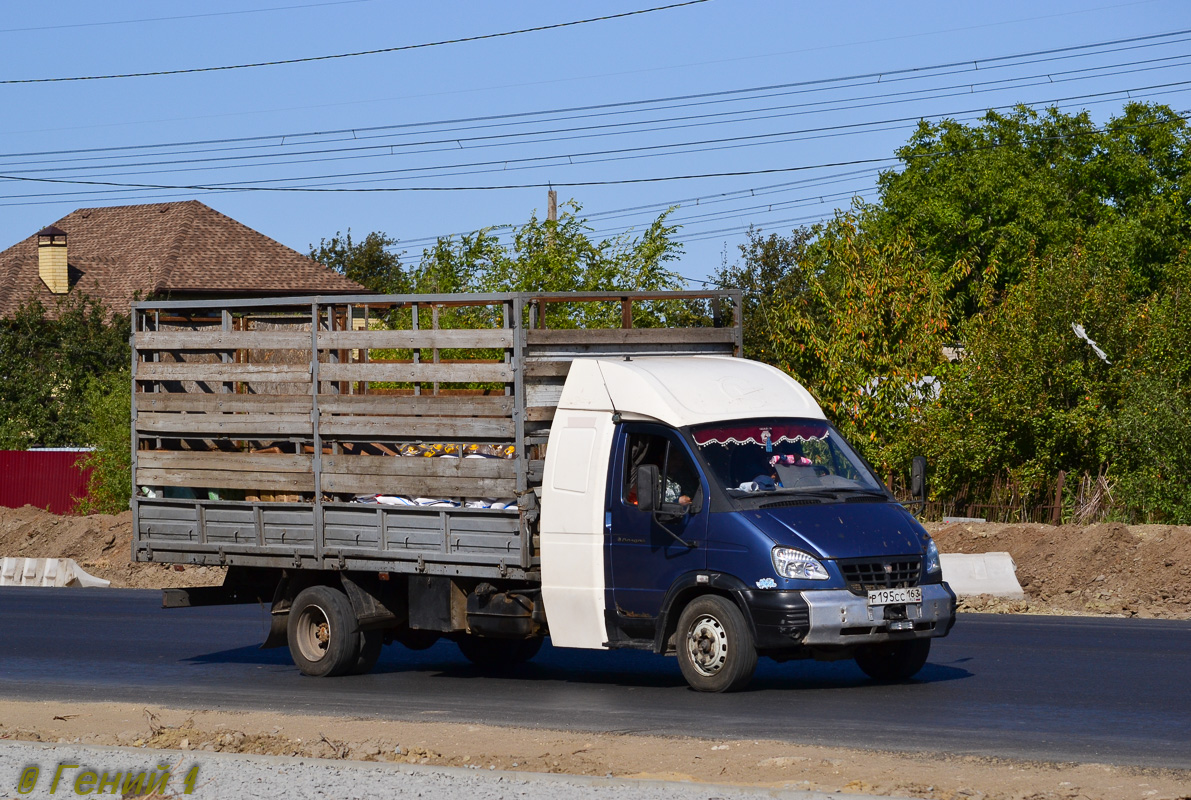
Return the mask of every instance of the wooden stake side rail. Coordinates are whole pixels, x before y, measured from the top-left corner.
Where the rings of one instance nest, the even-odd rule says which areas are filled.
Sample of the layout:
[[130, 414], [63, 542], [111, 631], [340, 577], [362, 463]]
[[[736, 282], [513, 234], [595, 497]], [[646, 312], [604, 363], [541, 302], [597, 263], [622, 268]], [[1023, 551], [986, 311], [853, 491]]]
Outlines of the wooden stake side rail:
[[[318, 350], [349, 349], [505, 349], [513, 346], [511, 330], [440, 330], [319, 331], [316, 338]], [[134, 340], [134, 347], [139, 350], [157, 350], [191, 352], [255, 349], [260, 350], [309, 350], [311, 343], [309, 334], [304, 332], [248, 331], [225, 332], [213, 329], [191, 331], [138, 332]]]
[[[574, 358], [701, 354], [740, 355], [742, 339], [737, 292], [540, 294], [362, 296], [138, 303], [133, 307], [133, 467], [136, 486], [195, 492], [198, 500], [134, 497], [134, 560], [328, 569], [361, 569], [492, 577], [536, 577], [537, 494], [544, 471], [540, 444], [544, 444], [570, 363]], [[717, 327], [633, 328], [634, 302], [710, 300]], [[546, 321], [564, 313], [555, 303], [619, 303], [614, 328], [545, 328]], [[511, 508], [428, 507], [345, 502], [355, 495], [451, 499], [488, 498]], [[411, 456], [411, 452], [447, 452], [515, 453], [515, 458]], [[402, 329], [383, 329], [392, 320], [404, 320]]]

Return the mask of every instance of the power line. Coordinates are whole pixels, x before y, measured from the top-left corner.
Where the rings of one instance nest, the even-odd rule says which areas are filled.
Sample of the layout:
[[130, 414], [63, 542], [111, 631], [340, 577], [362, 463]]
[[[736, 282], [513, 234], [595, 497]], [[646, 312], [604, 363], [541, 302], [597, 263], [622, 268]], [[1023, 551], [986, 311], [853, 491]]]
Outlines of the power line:
[[[333, 136], [350, 136], [353, 140], [361, 138], [361, 134], [448, 125], [521, 119], [531, 117], [623, 108], [627, 109], [663, 103], [745, 95], [771, 91], [812, 87], [858, 80], [876, 80], [879, 84], [935, 77], [958, 73], [931, 74], [943, 69], [963, 68], [956, 72], [968, 72], [1005, 66], [1021, 66], [1075, 57], [1072, 52], [1115, 45], [1148, 42], [1144, 47], [1183, 43], [1191, 37], [1162, 43], [1156, 40], [1191, 34], [1191, 28], [1171, 32], [980, 59], [873, 72], [827, 78], [655, 98], [491, 115], [486, 115], [387, 125], [224, 138], [147, 144], [5, 154], [4, 158], [15, 158], [154, 149], [165, 147], [194, 147], [206, 145], [245, 143]], [[1068, 53], [1059, 59], [1042, 59], [1011, 64], [1003, 63], [1017, 59]], [[1086, 55], [1099, 55], [1140, 48], [1124, 47]]]
[[799, 48], [792, 51], [775, 51], [742, 56], [666, 65], [648, 68], [562, 77], [510, 84], [488, 85], [471, 85], [467, 88], [439, 92], [383, 97], [369, 96], [367, 100], [345, 101], [302, 106], [262, 107], [249, 111], [163, 119], [146, 119], [46, 129], [36, 129], [10, 132], [31, 134], [71, 130], [77, 130], [167, 122], [189, 122], [217, 117], [270, 114], [282, 112], [305, 111], [371, 103], [391, 102], [418, 98], [435, 97], [522, 88], [583, 80], [620, 78], [624, 76], [769, 58], [843, 48], [858, 47], [881, 42], [895, 41], [1009, 25], [1067, 16], [1086, 14], [1103, 10], [1155, 3], [1160, 0], [1134, 0], [1134, 2], [1084, 8], [1048, 15], [1005, 19], [983, 24], [944, 29], [921, 30], [912, 34]]
[[[863, 175], [876, 175], [879, 170], [865, 169], [831, 174], [823, 176], [692, 197], [675, 199], [662, 202], [584, 214], [584, 221], [613, 219], [677, 207], [684, 209], [700, 208], [714, 204], [739, 200], [842, 182]], [[514, 224], [503, 224], [454, 233], [401, 239], [398, 244], [389, 248], [397, 250], [406, 247], [416, 247], [423, 244], [433, 243], [440, 239], [474, 234], [482, 230], [508, 229], [518, 227]]]
[[354, 52], [241, 64], [132, 73], [43, 78], [0, 80], [0, 85], [49, 83], [102, 80], [201, 73], [315, 62], [397, 52], [471, 42], [564, 28], [585, 24], [624, 18], [704, 3], [710, 0], [684, 0], [678, 3], [584, 19], [501, 32], [431, 42]]
[[[107, 186], [132, 189], [156, 189], [172, 191], [258, 191], [314, 193], [347, 193], [485, 191], [552, 187], [572, 188], [592, 186], [646, 184], [682, 180], [787, 173], [817, 169], [883, 163], [907, 159], [937, 158], [996, 149], [1017, 143], [995, 143], [959, 150], [941, 151], [895, 156], [877, 157], [785, 167], [636, 178], [564, 182], [552, 181], [545, 183], [463, 186], [370, 187], [350, 188], [331, 186], [301, 187], [286, 187], [243, 185], [176, 185], [129, 183], [89, 180], [42, 178], [0, 175], [0, 179], [40, 183]], [[1108, 128], [1095, 128], [1091, 130], [1046, 137], [1036, 137], [1032, 142], [1073, 138], [1106, 132]], [[1168, 120], [1124, 126], [1127, 130], [1163, 126], [1174, 120], [1188, 120], [1187, 115], [1172, 115]]]
[[[403, 148], [405, 155], [443, 150], [414, 151], [407, 148], [469, 144], [468, 150], [566, 141], [612, 135], [619, 136], [657, 132], [642, 125], [664, 125], [667, 132], [685, 128], [735, 124], [834, 111], [863, 109], [907, 102], [906, 95], [918, 95], [909, 99], [920, 101], [1090, 79], [1096, 76], [1060, 77], [1127, 66], [1151, 65], [1178, 59], [1186, 61], [1191, 55], [1179, 55], [1146, 60], [984, 82], [971, 83], [904, 92], [749, 109], [595, 125], [431, 140], [370, 144], [279, 152], [162, 160], [159, 155], [203, 155], [204, 151], [152, 154], [148, 158], [159, 159], [98, 165], [95, 161], [114, 160], [126, 156], [110, 156], [18, 162], [10, 166], [31, 167], [44, 163], [59, 164], [72, 161], [89, 162], [74, 166], [6, 170], [11, 174], [38, 174], [84, 170], [102, 170], [198, 164], [212, 165], [187, 169], [139, 170], [115, 174], [136, 174], [261, 167], [399, 155], [396, 148]], [[1160, 66], [1147, 66], [1115, 72], [1115, 76], [1185, 65], [1164, 63]], [[306, 159], [301, 156], [328, 156], [342, 153], [356, 154], [335, 158], [327, 157]], [[1005, 83], [1015, 85], [978, 89], [974, 87]], [[840, 105], [851, 100], [875, 100], [879, 101]], [[923, 93], [954, 89], [964, 90], [929, 94]], [[809, 108], [814, 110], [788, 111]]]
[[[443, 165], [267, 179], [254, 181], [233, 181], [215, 185], [170, 185], [93, 180], [40, 178], [12, 173], [0, 174], [0, 178], [37, 182], [120, 187], [124, 188], [207, 191], [212, 190], [241, 189], [249, 191], [343, 192], [444, 191], [444, 187], [349, 187], [342, 185], [352, 178], [368, 178], [372, 180], [355, 182], [378, 182], [386, 175], [387, 179], [409, 180], [428, 177], [444, 177], [556, 167], [564, 163], [584, 165], [651, 157], [713, 151], [818, 138], [829, 138], [876, 130], [874, 126], [913, 123], [923, 119], [951, 117], [1014, 108], [1019, 104], [974, 108], [944, 113], [794, 130], [622, 148]], [[1043, 102], [1050, 104], [1163, 89], [1191, 84], [1191, 80], [1059, 98]], [[618, 181], [552, 183], [562, 187], [605, 185], [672, 180], [677, 178], [649, 178]], [[337, 181], [338, 186], [267, 186], [263, 184], [291, 183], [296, 181]], [[894, 160], [895, 156], [882, 159], [837, 162], [826, 166], [843, 166]], [[540, 188], [541, 184], [524, 184], [495, 187], [457, 187], [471, 189], [494, 188]], [[765, 174], [747, 171], [718, 174], [714, 177], [742, 174]], [[427, 175], [436, 170], [455, 170]], [[791, 171], [805, 168], [791, 168], [776, 171]]]

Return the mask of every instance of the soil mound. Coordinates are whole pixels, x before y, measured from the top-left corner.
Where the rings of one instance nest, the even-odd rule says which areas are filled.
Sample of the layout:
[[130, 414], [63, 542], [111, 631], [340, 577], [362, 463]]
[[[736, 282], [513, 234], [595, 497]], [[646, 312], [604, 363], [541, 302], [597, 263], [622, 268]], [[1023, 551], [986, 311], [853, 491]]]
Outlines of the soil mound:
[[131, 563], [132, 511], [116, 515], [60, 516], [29, 505], [19, 508], [0, 508], [0, 557], [49, 558], [73, 558], [87, 573], [109, 580], [114, 588], [157, 588], [218, 585], [223, 581], [224, 568]]
[[960, 609], [1041, 613], [1098, 614], [1160, 618], [1191, 619], [1191, 527], [1106, 523], [1085, 527], [1070, 525], [971, 523], [948, 524], [934, 523], [928, 525], [942, 553], [1009, 552], [1017, 565], [1017, 575], [1028, 597], [1023, 601], [986, 598], [973, 598], [962, 604]]

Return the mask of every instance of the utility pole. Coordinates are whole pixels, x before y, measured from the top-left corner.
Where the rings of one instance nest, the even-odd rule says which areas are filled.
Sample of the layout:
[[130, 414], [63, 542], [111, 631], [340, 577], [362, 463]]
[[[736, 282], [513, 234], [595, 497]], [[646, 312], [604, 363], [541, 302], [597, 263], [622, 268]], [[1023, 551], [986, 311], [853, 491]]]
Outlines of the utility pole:
[[548, 192], [548, 201], [547, 218], [548, 222], [556, 223], [553, 225], [548, 225], [547, 232], [547, 246], [552, 248], [554, 241], [554, 231], [557, 221], [557, 192], [551, 188]]

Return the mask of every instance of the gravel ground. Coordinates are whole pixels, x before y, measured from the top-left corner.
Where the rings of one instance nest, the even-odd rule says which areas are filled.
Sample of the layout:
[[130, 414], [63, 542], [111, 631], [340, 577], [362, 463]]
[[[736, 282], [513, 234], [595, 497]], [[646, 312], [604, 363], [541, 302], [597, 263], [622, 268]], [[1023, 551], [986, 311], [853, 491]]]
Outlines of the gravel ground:
[[[769, 797], [790, 800], [827, 800], [841, 795], [817, 792], [765, 790], [708, 784], [592, 778], [408, 765], [361, 764], [272, 756], [257, 756], [73, 745], [6, 742], [0, 746], [0, 798], [66, 796], [98, 788], [91, 782], [76, 788], [74, 780], [90, 769], [99, 775], [143, 771], [160, 776], [159, 765], [169, 765], [172, 773], [165, 791], [151, 797], [183, 797], [186, 793], [185, 776], [197, 765], [192, 795], [196, 797], [304, 800], [348, 800], [380, 797], [485, 800], [555, 800], [559, 798], [586, 800], [758, 800]], [[74, 769], [63, 768], [61, 780], [51, 793], [52, 784], [58, 765], [82, 765]], [[874, 800], [869, 796], [848, 794], [848, 800]], [[39, 770], [34, 783], [31, 768]]]

